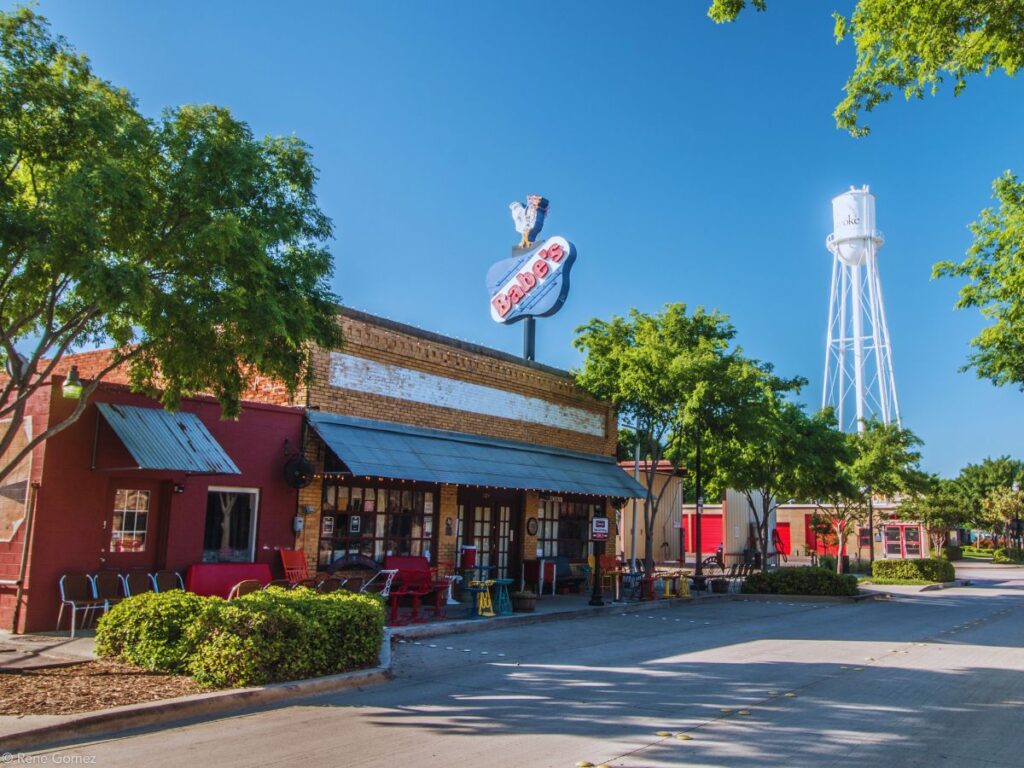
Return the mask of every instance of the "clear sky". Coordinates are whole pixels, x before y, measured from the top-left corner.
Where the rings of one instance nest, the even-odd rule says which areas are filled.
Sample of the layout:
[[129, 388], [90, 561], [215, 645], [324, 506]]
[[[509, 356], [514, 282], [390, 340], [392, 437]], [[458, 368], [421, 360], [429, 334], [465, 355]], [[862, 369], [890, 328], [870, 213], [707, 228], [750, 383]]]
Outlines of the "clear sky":
[[589, 319], [681, 301], [731, 314], [744, 350], [810, 382], [802, 396], [813, 409], [819, 407], [831, 257], [823, 245], [831, 224], [830, 199], [851, 185], [869, 183], [878, 200], [878, 224], [888, 239], [879, 256], [904, 422], [925, 440], [925, 468], [948, 475], [987, 455], [1023, 455], [1024, 395], [957, 372], [982, 321], [976, 312], [953, 312], [957, 283], [929, 280], [933, 261], [960, 258], [971, 241], [967, 226], [990, 201], [991, 181], [1008, 167], [1024, 173], [1022, 82], [1000, 76], [972, 81], [963, 96], [885, 105], [870, 118], [873, 135], [858, 141], [835, 129], [831, 113], [853, 61], [852, 45], [834, 45], [830, 11], [850, 9], [850, 0], [777, 0], [734, 25], [716, 26], [705, 15], [708, 0], [633, 2], [265, 2], [41, 0], [37, 8], [92, 61], [98, 74], [134, 92], [147, 115], [184, 102], [226, 104], [258, 133], [296, 134], [311, 144], [320, 173], [319, 201], [336, 226], [334, 287], [349, 306], [515, 353], [521, 352], [521, 326], [501, 327], [490, 320], [483, 275], [517, 240], [507, 203], [540, 193], [552, 200], [545, 234], [565, 234], [579, 247], [571, 294], [561, 314], [538, 322], [538, 360], [570, 369], [581, 362], [571, 343], [575, 327]]

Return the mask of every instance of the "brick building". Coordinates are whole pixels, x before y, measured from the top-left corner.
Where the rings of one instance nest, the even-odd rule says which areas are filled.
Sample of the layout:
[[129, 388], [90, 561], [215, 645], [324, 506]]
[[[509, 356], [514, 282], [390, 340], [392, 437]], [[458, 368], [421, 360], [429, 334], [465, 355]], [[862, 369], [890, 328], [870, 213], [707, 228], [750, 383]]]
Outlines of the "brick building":
[[295, 544], [306, 552], [311, 567], [323, 569], [347, 555], [360, 555], [381, 563], [387, 555], [423, 555], [435, 563], [456, 562], [462, 546], [476, 546], [478, 562], [518, 581], [523, 562], [559, 555], [581, 561], [590, 552], [589, 521], [595, 515], [612, 515], [612, 503], [639, 490], [614, 462], [617, 427], [614, 409], [579, 390], [566, 372], [500, 352], [347, 309], [341, 311], [345, 343], [343, 350], [317, 350], [314, 376], [306, 396], [308, 426], [304, 452], [314, 468], [314, 481], [300, 491], [299, 506], [306, 523]]

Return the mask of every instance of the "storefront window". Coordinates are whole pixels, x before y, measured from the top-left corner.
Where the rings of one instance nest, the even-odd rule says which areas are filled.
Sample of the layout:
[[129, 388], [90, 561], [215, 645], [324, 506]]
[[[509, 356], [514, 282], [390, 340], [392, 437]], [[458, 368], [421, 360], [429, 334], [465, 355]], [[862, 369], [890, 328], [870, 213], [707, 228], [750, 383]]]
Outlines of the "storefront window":
[[550, 558], [558, 555], [558, 520], [562, 502], [560, 498], [541, 498], [538, 510], [538, 556], [542, 558]]
[[585, 561], [591, 552], [590, 535], [590, 521], [599, 506], [589, 502], [564, 499], [560, 497], [541, 498], [538, 510], [538, 549], [541, 557], [566, 556], [573, 562]]
[[415, 489], [376, 486], [353, 486], [325, 483], [324, 487], [321, 528], [321, 564], [325, 565], [346, 555], [361, 555], [382, 563], [387, 555], [411, 555], [432, 558], [433, 544], [434, 492]]
[[117, 489], [115, 495], [110, 547], [111, 552], [145, 552], [150, 501], [150, 491]]
[[258, 490], [224, 487], [211, 487], [208, 492], [204, 538], [203, 563], [225, 563], [254, 562], [256, 519], [258, 504]]

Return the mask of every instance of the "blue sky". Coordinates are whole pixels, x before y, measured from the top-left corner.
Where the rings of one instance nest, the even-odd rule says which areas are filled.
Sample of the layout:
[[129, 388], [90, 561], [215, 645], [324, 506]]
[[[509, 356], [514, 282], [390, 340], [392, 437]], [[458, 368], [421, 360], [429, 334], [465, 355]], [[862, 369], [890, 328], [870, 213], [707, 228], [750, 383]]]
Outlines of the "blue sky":
[[1024, 173], [1022, 83], [999, 76], [973, 81], [962, 96], [885, 105], [870, 118], [873, 135], [858, 141], [835, 129], [831, 114], [853, 60], [852, 46], [833, 44], [831, 9], [849, 10], [851, 3], [789, 0], [720, 28], [705, 17], [707, 1], [633, 3], [563, 2], [510, 5], [496, 2], [206, 2], [142, 3], [130, 0], [41, 0], [37, 8], [78, 48], [89, 55], [98, 74], [134, 92], [147, 115], [184, 102], [226, 104], [258, 133], [296, 134], [311, 144], [320, 173], [319, 202], [335, 224], [336, 290], [350, 306], [514, 353], [521, 351], [521, 327], [500, 327], [489, 319], [483, 275], [517, 240], [506, 205], [531, 193], [552, 200], [545, 234], [564, 234], [578, 245], [572, 291], [561, 314], [538, 322], [538, 360], [570, 369], [581, 361], [571, 346], [574, 328], [589, 319], [677, 301], [719, 309], [731, 315], [747, 353], [774, 362], [781, 373], [809, 378], [804, 400], [819, 407], [831, 257], [822, 244], [831, 226], [830, 199], [853, 184], [869, 183], [878, 200], [878, 223], [888, 239], [879, 257], [904, 423], [925, 439], [925, 468], [948, 475], [987, 455], [1023, 455], [1024, 395], [957, 372], [982, 321], [976, 312], [953, 312], [957, 282], [929, 280], [932, 263], [960, 258], [971, 241], [967, 226], [990, 201], [991, 181], [1008, 167]]

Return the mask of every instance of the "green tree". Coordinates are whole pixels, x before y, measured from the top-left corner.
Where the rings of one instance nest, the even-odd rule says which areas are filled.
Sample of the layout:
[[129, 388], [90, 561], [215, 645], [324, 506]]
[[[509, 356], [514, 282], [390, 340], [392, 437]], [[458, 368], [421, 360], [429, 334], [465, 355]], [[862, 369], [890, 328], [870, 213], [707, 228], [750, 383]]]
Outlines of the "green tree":
[[793, 498], [809, 498], [836, 476], [837, 462], [846, 457], [846, 437], [837, 430], [832, 410], [826, 410], [809, 417], [800, 406], [784, 398], [777, 392], [767, 390], [761, 399], [752, 404], [740, 435], [726, 443], [718, 442], [717, 459], [722, 466], [726, 484], [743, 493], [754, 520], [758, 546], [761, 552], [763, 567], [768, 568], [771, 514], [780, 502]]
[[948, 543], [951, 531], [965, 526], [969, 521], [971, 514], [956, 481], [933, 476], [928, 478], [927, 488], [902, 501], [900, 508], [901, 516], [921, 522], [928, 534], [933, 549], [939, 549]]
[[969, 525], [986, 530], [992, 530], [999, 520], [993, 520], [986, 509], [985, 503], [995, 489], [1011, 489], [1013, 485], [1024, 480], [1024, 463], [1005, 455], [996, 458], [988, 457], [976, 464], [969, 464], [962, 469], [955, 481], [957, 490], [967, 511]]
[[957, 309], [976, 308], [990, 323], [971, 342], [973, 350], [964, 369], [973, 367], [979, 378], [989, 379], [996, 385], [1012, 385], [1024, 390], [1024, 255], [1024, 185], [1009, 171], [994, 182], [994, 197], [1000, 202], [998, 207], [984, 210], [979, 220], [971, 225], [974, 241], [965, 260], [958, 264], [946, 261], [934, 265], [933, 276], [967, 277], [968, 283], [961, 287], [956, 305]]
[[88, 62], [31, 9], [0, 13], [0, 355], [9, 375], [0, 384], [0, 455], [10, 446], [23, 423], [28, 400], [45, 385], [68, 353], [99, 342], [115, 348], [107, 366], [91, 379], [70, 417], [49, 425], [0, 468], [2, 480], [30, 450], [79, 419], [93, 390], [114, 368], [126, 368], [135, 390], [157, 394], [171, 410], [188, 394], [207, 391], [217, 397], [227, 418], [239, 414], [239, 398], [255, 370], [295, 387], [308, 372], [311, 341], [330, 346], [341, 341], [329, 281], [332, 261], [325, 245], [331, 234], [331, 223], [318, 207], [314, 192], [316, 176], [308, 147], [296, 138], [255, 138], [247, 125], [216, 105], [168, 109], [157, 121], [142, 117], [131, 94], [95, 76]]
[[986, 497], [983, 503], [984, 514], [992, 530], [1005, 533], [1005, 545], [1009, 546], [1011, 542], [1011, 523], [1024, 518], [1024, 490], [1014, 487], [999, 486], [992, 489]]
[[[816, 497], [818, 519], [829, 524], [841, 543], [846, 541], [847, 536], [868, 519], [871, 500], [876, 497], [891, 499], [912, 496], [927, 489], [928, 477], [919, 469], [920, 455], [916, 448], [922, 443], [913, 432], [894, 424], [887, 425], [875, 420], [865, 422], [863, 431], [847, 434], [848, 450], [842, 461], [837, 462], [835, 474], [822, 478]], [[841, 556], [836, 567], [842, 568]]]
[[[1024, 16], [1017, 2], [1002, 0], [858, 0], [850, 17], [833, 12], [836, 43], [852, 38], [856, 53], [856, 64], [845, 85], [846, 95], [833, 112], [838, 125], [856, 136], [867, 135], [869, 128], [860, 124], [859, 117], [900, 93], [909, 99], [936, 93], [944, 82], [951, 79], [955, 95], [963, 91], [969, 76], [1001, 71], [1013, 77], [1024, 63]], [[712, 0], [708, 15], [718, 23], [734, 21], [747, 5], [746, 0]], [[766, 10], [766, 0], [754, 0], [749, 4], [760, 12]]]
[[642, 478], [647, 490], [644, 502], [645, 542], [645, 567], [650, 574], [654, 569], [653, 530], [666, 484], [656, 493], [657, 462], [667, 459], [678, 472], [688, 439], [700, 444], [701, 437], [717, 429], [719, 434], [733, 434], [731, 419], [769, 374], [743, 357], [732, 344], [736, 332], [725, 315], [700, 308], [689, 315], [684, 304], [669, 304], [661, 314], [651, 315], [632, 309], [626, 318], [614, 316], [609, 321], [594, 319], [578, 328], [574, 346], [585, 354], [584, 366], [576, 374], [577, 382], [587, 391], [614, 404], [620, 414], [635, 425], [643, 456], [648, 462]]

